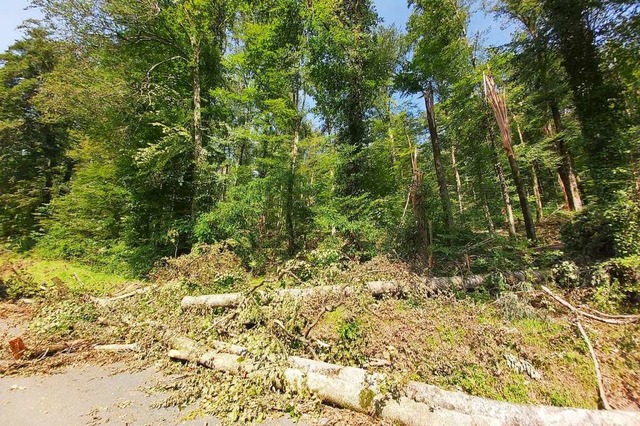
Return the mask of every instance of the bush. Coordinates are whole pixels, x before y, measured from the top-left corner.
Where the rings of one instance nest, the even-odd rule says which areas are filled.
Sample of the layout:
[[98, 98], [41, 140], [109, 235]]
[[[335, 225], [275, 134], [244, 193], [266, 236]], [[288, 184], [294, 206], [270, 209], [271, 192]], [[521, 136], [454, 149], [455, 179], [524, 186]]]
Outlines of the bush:
[[240, 258], [222, 244], [196, 245], [190, 254], [184, 255], [177, 258], [165, 258], [150, 274], [150, 278], [154, 281], [163, 283], [175, 280], [181, 280], [186, 281], [202, 289], [225, 291], [238, 285], [246, 283], [247, 277], [246, 273], [242, 267]]
[[559, 287], [564, 288], [572, 288], [576, 287], [580, 285], [580, 270], [578, 266], [574, 263], [569, 261], [564, 261], [552, 268], [552, 273], [554, 281]]
[[640, 303], [640, 256], [635, 255], [623, 258], [616, 258], [596, 265], [592, 273], [591, 284], [599, 288], [596, 296], [599, 300], [599, 305], [616, 304], [623, 302], [633, 305]]
[[622, 257], [640, 254], [640, 206], [638, 202], [625, 195], [621, 195], [616, 202], [606, 206], [592, 206], [587, 208], [582, 212], [571, 222], [562, 229], [562, 238], [568, 250], [593, 258], [601, 258]]

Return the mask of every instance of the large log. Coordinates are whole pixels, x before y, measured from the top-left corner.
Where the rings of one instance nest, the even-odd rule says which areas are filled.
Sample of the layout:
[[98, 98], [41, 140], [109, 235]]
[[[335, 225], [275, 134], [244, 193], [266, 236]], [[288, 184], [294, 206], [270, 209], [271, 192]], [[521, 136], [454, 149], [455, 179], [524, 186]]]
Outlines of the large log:
[[[485, 284], [492, 275], [471, 275], [467, 276], [441, 277], [427, 278], [415, 288], [430, 292], [453, 290], [469, 291], [480, 287]], [[341, 294], [347, 296], [352, 295], [361, 289], [356, 286], [335, 286], [321, 286], [302, 288], [282, 289], [274, 292], [262, 291], [256, 292], [261, 300], [270, 300], [274, 297], [284, 298], [282, 297], [303, 298], [318, 294]], [[239, 306], [246, 296], [242, 292], [195, 296], [185, 296], [182, 300], [181, 305], [183, 309], [196, 308], [231, 308]], [[392, 281], [373, 281], [365, 284], [362, 290], [369, 293], [376, 298], [389, 295], [400, 295], [405, 293], [409, 290], [406, 285]], [[522, 272], [505, 274], [506, 280], [512, 284], [526, 280], [530, 277]], [[545, 274], [536, 271], [530, 276], [536, 280], [540, 280]]]
[[[597, 411], [581, 409], [511, 404], [468, 395], [461, 392], [446, 391], [424, 383], [410, 382], [396, 396], [384, 391], [385, 375], [369, 372], [364, 369], [337, 365], [298, 357], [290, 356], [288, 362], [290, 367], [285, 371], [285, 385], [293, 391], [309, 390], [323, 401], [339, 407], [370, 414], [374, 414], [384, 419], [410, 426], [445, 425], [463, 426], [468, 425], [553, 425], [580, 426], [587, 425], [606, 426], [610, 425], [623, 426], [640, 425], [640, 413], [620, 411]], [[209, 362], [214, 352], [205, 349], [188, 339], [173, 340], [172, 345], [180, 346], [182, 350], [171, 349], [169, 355], [173, 358], [196, 362], [206, 367], [234, 373], [245, 371], [220, 362]], [[233, 365], [242, 364], [253, 365], [237, 355], [226, 354]]]
[[508, 403], [469, 395], [461, 392], [446, 391], [431, 385], [411, 381], [403, 390], [407, 397], [417, 402], [425, 403], [437, 408], [450, 410], [465, 414], [485, 416], [499, 421], [500, 425], [524, 424], [570, 426], [591, 425], [640, 425], [640, 412], [612, 410], [603, 411], [536, 405], [525, 405]]
[[190, 339], [186, 338], [175, 338], [171, 340], [171, 348], [168, 354], [169, 358], [196, 363], [205, 367], [220, 371], [236, 374], [246, 373], [254, 370], [254, 365], [242, 356], [229, 353], [220, 352], [217, 350], [209, 350]]

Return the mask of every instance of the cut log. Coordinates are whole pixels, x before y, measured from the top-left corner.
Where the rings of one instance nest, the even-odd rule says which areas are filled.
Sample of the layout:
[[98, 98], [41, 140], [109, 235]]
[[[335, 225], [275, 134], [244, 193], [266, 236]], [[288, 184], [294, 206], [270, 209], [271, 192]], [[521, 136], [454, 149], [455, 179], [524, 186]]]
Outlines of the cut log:
[[[383, 391], [384, 375], [368, 372], [362, 368], [348, 367], [292, 356], [287, 359], [290, 367], [285, 370], [285, 386], [292, 391], [311, 391], [324, 402], [363, 413], [374, 414], [383, 419], [409, 426], [423, 426], [436, 424], [461, 426], [468, 425], [518, 425], [522, 424], [549, 425], [610, 425], [628, 426], [640, 424], [640, 413], [620, 411], [597, 411], [580, 409], [522, 405], [496, 401], [468, 395], [461, 392], [446, 391], [424, 383], [410, 382], [395, 396]], [[189, 339], [178, 339], [171, 344], [181, 346], [181, 350], [172, 349], [169, 353], [170, 357], [198, 363], [206, 367], [237, 374], [242, 368], [229, 368], [227, 363], [216, 360], [212, 363], [206, 354], [213, 354]], [[242, 361], [235, 355], [227, 354], [233, 365], [252, 365], [247, 361]]]
[[186, 338], [174, 338], [171, 342], [171, 348], [168, 354], [169, 358], [195, 363], [214, 370], [238, 374], [246, 373], [254, 370], [254, 366], [252, 362], [241, 356], [228, 353], [219, 352], [216, 350], [208, 350], [190, 339]]
[[577, 426], [586, 425], [594, 426], [599, 425], [635, 425], [640, 424], [640, 413], [628, 411], [601, 411], [571, 408], [515, 404], [487, 399], [468, 395], [462, 392], [446, 391], [431, 385], [415, 382], [411, 382], [403, 389], [407, 397], [417, 402], [421, 402], [436, 408], [449, 410], [474, 416], [484, 416], [495, 420], [502, 425], [513, 425], [520, 424]]
[[[284, 298], [282, 297], [303, 298], [318, 294], [327, 294], [331, 293], [349, 295], [353, 294], [357, 289], [356, 287], [335, 285], [333, 286], [322, 286], [303, 288], [298, 288], [284, 289], [273, 292], [261, 291], [255, 293], [263, 300], [270, 300], [275, 297]], [[182, 299], [181, 306], [185, 309], [196, 307], [217, 308], [228, 308], [237, 307], [243, 301], [245, 297], [243, 293], [226, 293], [222, 294], [218, 294], [198, 296], [186, 296]], [[402, 286], [392, 281], [375, 281], [370, 282], [365, 285], [367, 291], [377, 297], [389, 294], [401, 293], [403, 289]]]
[[85, 340], [78, 340], [52, 345], [45, 347], [32, 350], [29, 350], [20, 337], [16, 338], [9, 342], [13, 357], [17, 360], [25, 358], [28, 359], [36, 359], [54, 355], [61, 352], [71, 352], [76, 350], [85, 345]]
[[[491, 275], [471, 275], [467, 276], [441, 277], [426, 278], [423, 282], [417, 285], [417, 289], [422, 289], [430, 293], [439, 291], [458, 290], [469, 291], [480, 287], [486, 283]], [[262, 291], [256, 292], [261, 300], [266, 301], [280, 297], [304, 298], [318, 294], [341, 294], [347, 296], [354, 295], [360, 288], [353, 286], [317, 286], [315, 287], [284, 289], [273, 292]], [[181, 305], [183, 309], [198, 308], [231, 308], [239, 306], [245, 297], [243, 293], [230, 293], [196, 296], [185, 296], [182, 300]], [[370, 293], [374, 297], [392, 296], [405, 294], [409, 289], [403, 284], [392, 281], [373, 281], [365, 284], [363, 291]], [[505, 273], [506, 281], [513, 284], [529, 279], [529, 275], [523, 272]], [[541, 279], [546, 275], [541, 272], [535, 272], [530, 275], [536, 281]]]

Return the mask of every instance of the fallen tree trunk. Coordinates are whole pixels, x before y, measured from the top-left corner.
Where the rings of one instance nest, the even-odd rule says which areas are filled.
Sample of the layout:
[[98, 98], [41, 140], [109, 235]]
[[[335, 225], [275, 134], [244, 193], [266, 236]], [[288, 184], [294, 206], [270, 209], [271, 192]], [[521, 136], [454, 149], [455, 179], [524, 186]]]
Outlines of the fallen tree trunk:
[[20, 337], [10, 340], [9, 345], [15, 360], [24, 359], [36, 359], [54, 355], [61, 352], [71, 352], [80, 348], [87, 343], [83, 340], [76, 340], [52, 345], [45, 347], [29, 350]]
[[136, 343], [132, 344], [116, 344], [96, 345], [92, 348], [95, 350], [109, 352], [121, 352], [138, 351], [140, 346]]
[[554, 407], [548, 406], [514, 404], [468, 395], [462, 392], [446, 391], [431, 385], [411, 381], [404, 389], [405, 394], [414, 401], [426, 403], [431, 406], [471, 415], [479, 415], [488, 417], [495, 420], [502, 425], [526, 424], [567, 426], [572, 425], [602, 425], [635, 425], [640, 424], [640, 413], [628, 411], [600, 411], [584, 409]]
[[208, 368], [234, 374], [243, 374], [251, 371], [255, 368], [252, 363], [241, 356], [207, 349], [188, 338], [175, 338], [171, 340], [171, 349], [168, 354], [170, 358], [189, 362], [193, 362]]
[[[285, 372], [285, 386], [294, 391], [311, 391], [324, 402], [359, 412], [376, 415], [384, 419], [410, 426], [423, 426], [441, 424], [461, 426], [468, 425], [510, 425], [521, 424], [581, 426], [586, 425], [611, 425], [628, 426], [640, 424], [640, 413], [620, 411], [606, 411], [511, 404], [468, 395], [461, 392], [450, 392], [423, 383], [411, 382], [395, 396], [382, 390], [385, 379], [383, 374], [369, 373], [365, 369], [343, 366], [292, 356], [287, 359], [290, 366]], [[185, 338], [172, 341], [171, 358], [194, 362], [209, 368], [236, 373], [244, 370], [237, 368], [228, 368], [228, 364], [220, 362], [210, 362], [215, 352], [207, 350]], [[228, 354], [226, 360], [234, 366], [240, 364], [253, 365], [237, 355]], [[224, 354], [215, 353], [218, 357]]]
[[[485, 284], [492, 275], [470, 275], [468, 276], [440, 277], [427, 278], [421, 283], [417, 284], [416, 288], [430, 293], [449, 290], [460, 290], [469, 291], [480, 287]], [[354, 286], [317, 286], [315, 287], [284, 289], [273, 292], [263, 291], [255, 292], [263, 300], [269, 300], [275, 297], [282, 297], [303, 298], [319, 294], [335, 293], [347, 296], [352, 295], [361, 289]], [[181, 305], [183, 309], [196, 308], [231, 308], [239, 306], [246, 296], [239, 292], [196, 296], [185, 296], [182, 300]], [[365, 284], [362, 290], [376, 297], [405, 294], [409, 289], [406, 285], [392, 281], [373, 281]], [[523, 272], [505, 274], [506, 281], [513, 284], [532, 278], [537, 281], [544, 277], [544, 273], [536, 272], [529, 275]]]

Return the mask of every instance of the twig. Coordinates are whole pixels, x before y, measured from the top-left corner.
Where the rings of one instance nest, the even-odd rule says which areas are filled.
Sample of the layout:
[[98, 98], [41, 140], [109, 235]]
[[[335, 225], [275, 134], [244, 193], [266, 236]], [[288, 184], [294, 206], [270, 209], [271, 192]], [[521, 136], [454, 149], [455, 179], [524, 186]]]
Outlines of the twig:
[[602, 406], [605, 410], [610, 410], [611, 408], [607, 400], [604, 390], [603, 382], [598, 360], [593, 347], [590, 340], [583, 327], [578, 317], [576, 317], [576, 323], [579, 330], [584, 340], [588, 347], [594, 366], [596, 375], [598, 390], [599, 395]]
[[582, 304], [581, 308], [585, 309], [592, 312], [594, 314], [605, 318], [614, 319], [628, 320], [629, 322], [633, 322], [640, 321], [640, 315], [635, 315], [623, 314], [615, 315], [604, 313], [588, 306]]
[[553, 293], [550, 289], [545, 286], [541, 286], [541, 289], [559, 303], [567, 308], [572, 312], [579, 315], [598, 321], [605, 323], [610, 324], [618, 325], [631, 323], [636, 321], [640, 318], [632, 318], [624, 319], [607, 318], [579, 310], [569, 303], [569, 302]]

